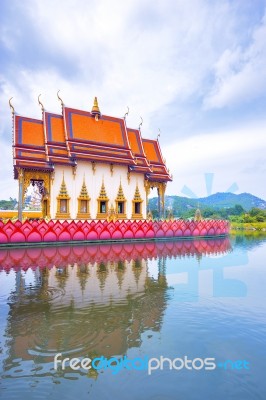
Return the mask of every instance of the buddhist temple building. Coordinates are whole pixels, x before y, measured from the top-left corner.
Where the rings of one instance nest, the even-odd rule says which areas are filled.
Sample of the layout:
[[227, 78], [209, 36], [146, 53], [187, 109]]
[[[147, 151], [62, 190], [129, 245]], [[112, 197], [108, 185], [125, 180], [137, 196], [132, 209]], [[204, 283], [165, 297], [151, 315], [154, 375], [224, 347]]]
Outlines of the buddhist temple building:
[[66, 107], [58, 95], [62, 106], [62, 115], [47, 112], [40, 101], [42, 108], [42, 119], [36, 119], [17, 115], [12, 106], [13, 122], [13, 145], [14, 177], [19, 183], [19, 218], [21, 220], [24, 197], [29, 185], [37, 185], [42, 196], [42, 211], [43, 217], [62, 220], [69, 219], [79, 220], [100, 219], [108, 219], [111, 215], [118, 219], [146, 219], [148, 196], [151, 188], [156, 188], [158, 192], [158, 200], [159, 216], [164, 217], [164, 195], [167, 183], [172, 180], [163, 158], [158, 140], [143, 139], [140, 129], [131, 129], [126, 126], [126, 118], [111, 117], [102, 114], [96, 97], [91, 112]]

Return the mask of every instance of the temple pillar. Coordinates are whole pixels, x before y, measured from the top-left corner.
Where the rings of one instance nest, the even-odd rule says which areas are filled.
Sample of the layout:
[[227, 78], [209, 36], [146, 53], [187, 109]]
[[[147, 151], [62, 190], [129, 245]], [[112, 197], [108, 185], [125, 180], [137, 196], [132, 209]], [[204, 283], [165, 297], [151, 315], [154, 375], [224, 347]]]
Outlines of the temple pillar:
[[159, 183], [158, 186], [158, 206], [159, 218], [165, 218], [165, 197], [166, 183]]
[[161, 201], [160, 188], [157, 189], [158, 197], [158, 217], [160, 221], [161, 218]]
[[146, 179], [144, 183], [146, 194], [146, 219], [149, 211], [148, 201], [148, 197], [150, 193], [150, 188], [151, 188], [150, 184]]
[[162, 184], [162, 193], [161, 197], [163, 198], [161, 198], [162, 204], [162, 218], [165, 219], [165, 188], [166, 188], [165, 184]]
[[18, 200], [18, 220], [22, 222], [22, 212], [23, 208], [24, 192], [23, 187], [24, 173], [22, 169], [19, 169], [18, 172], [19, 191]]

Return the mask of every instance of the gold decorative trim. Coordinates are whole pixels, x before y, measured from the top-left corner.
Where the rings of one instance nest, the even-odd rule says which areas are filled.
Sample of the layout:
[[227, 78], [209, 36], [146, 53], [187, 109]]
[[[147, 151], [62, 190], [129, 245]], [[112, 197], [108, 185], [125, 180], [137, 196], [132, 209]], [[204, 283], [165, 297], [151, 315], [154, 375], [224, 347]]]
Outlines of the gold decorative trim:
[[173, 211], [172, 209], [169, 209], [167, 215], [167, 220], [171, 221], [174, 220], [174, 216]]
[[97, 121], [98, 121], [101, 115], [101, 114], [98, 103], [97, 97], [94, 98], [94, 103], [91, 111], [91, 115], [94, 116], [96, 122]]
[[[132, 201], [132, 219], [143, 219], [142, 209], [142, 205], [143, 201], [140, 194], [138, 186], [138, 184], [137, 183], [134, 197]], [[140, 207], [139, 208], [139, 212], [136, 212], [136, 207]], [[138, 206], [137, 205], [138, 203]]]
[[109, 222], [113, 221], [114, 223], [117, 219], [117, 215], [118, 216], [113, 205], [113, 204], [112, 202], [110, 209], [108, 210], [107, 221]]
[[[67, 189], [64, 178], [64, 173], [63, 171], [63, 176], [59, 194], [57, 197], [57, 208], [56, 219], [70, 219], [69, 206], [69, 204], [70, 198], [68, 194]], [[66, 206], [64, 212], [61, 211], [61, 201], [65, 201], [64, 200], [66, 201]]]
[[153, 215], [151, 211], [152, 210], [149, 210], [147, 215], [147, 219], [150, 221], [154, 220], [153, 219]]
[[[85, 177], [84, 175], [83, 182], [80, 194], [78, 198], [78, 208], [77, 219], [89, 219], [91, 218], [90, 214], [89, 203], [91, 199], [89, 196], [86, 185], [85, 181]], [[83, 202], [86, 202], [86, 210], [85, 213], [82, 209]]]
[[199, 204], [198, 207], [195, 212], [194, 220], [196, 221], [200, 221], [203, 220], [200, 209], [199, 208]]
[[55, 177], [55, 171], [53, 170], [50, 175], [51, 183], [53, 185]]
[[145, 188], [146, 192], [146, 204], [148, 204], [148, 196], [150, 192], [150, 189], [157, 188], [158, 192], [158, 194], [160, 197], [161, 206], [164, 211], [165, 205], [165, 194], [167, 183], [165, 182], [156, 182], [145, 180], [144, 183]]
[[25, 170], [21, 168], [18, 168], [18, 179], [21, 184], [22, 182], [22, 192], [25, 196], [27, 190], [32, 181], [43, 181], [44, 195], [43, 193], [42, 200], [42, 217], [45, 218], [47, 217], [50, 218], [50, 203], [51, 181], [51, 174], [52, 173], [48, 172], [29, 170]]
[[[107, 219], [108, 213], [108, 205], [109, 199], [106, 193], [106, 191], [104, 183], [104, 178], [102, 181], [102, 184], [99, 196], [97, 199], [98, 206], [97, 209], [97, 213], [96, 218], [99, 219]], [[101, 203], [104, 202], [105, 204], [105, 212], [101, 212]]]
[[[115, 200], [116, 206], [115, 208], [118, 220], [119, 219], [125, 219], [127, 218], [126, 209], [126, 205], [127, 201], [124, 195], [123, 189], [122, 187], [121, 180], [120, 178], [120, 183], [116, 199]], [[123, 213], [118, 213], [119, 203], [123, 203]]]

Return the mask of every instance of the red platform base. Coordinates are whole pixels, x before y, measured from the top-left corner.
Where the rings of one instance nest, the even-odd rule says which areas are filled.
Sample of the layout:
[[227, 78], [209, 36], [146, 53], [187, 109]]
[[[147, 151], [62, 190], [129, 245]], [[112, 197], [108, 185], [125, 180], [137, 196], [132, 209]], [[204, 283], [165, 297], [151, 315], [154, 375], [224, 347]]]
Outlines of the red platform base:
[[148, 221], [144, 220], [136, 221], [118, 221], [114, 222], [102, 221], [70, 221], [72, 222], [48, 221], [41, 220], [39, 221], [26, 221], [22, 223], [20, 221], [4, 223], [0, 221], [0, 245], [18, 244], [27, 243], [44, 243], [67, 242], [86, 242], [109, 241], [134, 240], [145, 240], [175, 238], [205, 237], [223, 236], [229, 234], [229, 222], [224, 220], [213, 220], [191, 221], [184, 220], [162, 221]]

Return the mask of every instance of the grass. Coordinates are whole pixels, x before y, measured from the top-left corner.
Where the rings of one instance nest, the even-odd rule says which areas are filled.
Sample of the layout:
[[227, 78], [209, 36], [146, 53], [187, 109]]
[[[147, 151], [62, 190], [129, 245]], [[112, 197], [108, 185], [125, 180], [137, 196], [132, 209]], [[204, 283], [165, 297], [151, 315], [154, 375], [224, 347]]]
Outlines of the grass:
[[235, 222], [231, 222], [231, 232], [234, 231], [234, 232], [243, 231], [256, 231], [265, 232], [266, 235], [266, 222], [257, 222], [245, 223]]

